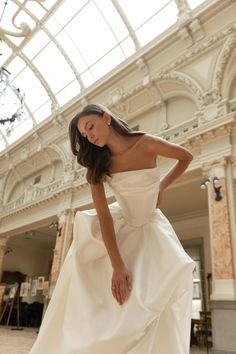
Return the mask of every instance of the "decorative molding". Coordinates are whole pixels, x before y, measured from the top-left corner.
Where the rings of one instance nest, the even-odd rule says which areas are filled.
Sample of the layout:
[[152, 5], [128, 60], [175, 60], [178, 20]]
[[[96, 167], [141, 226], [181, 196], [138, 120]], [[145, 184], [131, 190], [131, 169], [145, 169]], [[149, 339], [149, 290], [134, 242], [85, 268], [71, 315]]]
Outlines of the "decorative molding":
[[[76, 169], [73, 168], [73, 161], [72, 159], [64, 165], [64, 172], [63, 179], [58, 180], [46, 186], [35, 185], [27, 188], [24, 193], [16, 200], [1, 206], [2, 216], [18, 213], [26, 208], [30, 208], [36, 205], [44, 203], [53, 198], [57, 198], [62, 195], [73, 192], [75, 190], [81, 190], [89, 187], [85, 177], [86, 170], [76, 165]], [[231, 131], [231, 127], [235, 124], [236, 116], [233, 112], [221, 118], [199, 127], [196, 119], [186, 123], [179, 127], [163, 131], [157, 135], [169, 140], [169, 136], [174, 141], [182, 139], [181, 143], [184, 145], [188, 144], [191, 146], [199, 146], [218, 136], [230, 135]], [[207, 173], [208, 170], [212, 168], [217, 164], [223, 165], [226, 163], [225, 156], [230, 156], [231, 152], [231, 147], [226, 146], [205, 155], [200, 155], [198, 159], [203, 173]], [[53, 148], [53, 145], [49, 147]]]
[[233, 279], [225, 279], [221, 280], [217, 279], [212, 281], [212, 293], [210, 297], [211, 302], [212, 301], [217, 300], [236, 300], [236, 295], [235, 291], [236, 287], [235, 280]]
[[58, 199], [65, 195], [73, 193], [77, 190], [87, 189], [89, 185], [85, 178], [86, 171], [85, 169], [81, 169], [77, 171], [73, 171], [73, 181], [62, 178], [51, 183], [45, 186], [39, 185], [29, 185], [22, 195], [20, 196], [14, 201], [8, 202], [10, 203], [0, 205], [1, 219], [8, 217], [11, 215], [18, 214], [26, 210], [34, 207], [48, 202], [54, 199]]
[[226, 29], [218, 32], [207, 38], [204, 42], [196, 44], [192, 49], [188, 49], [185, 54], [182, 55], [178, 58], [166, 66], [165, 67], [165, 68], [160, 71], [160, 75], [161, 75], [172, 70], [175, 70], [187, 64], [195, 58], [201, 54], [208, 51], [217, 44], [235, 32], [236, 32], [236, 24], [233, 24]]
[[203, 94], [204, 94], [200, 86], [196, 83], [194, 79], [188, 76], [187, 74], [173, 70], [173, 67], [172, 69], [168, 69], [161, 71], [157, 74], [152, 76], [152, 81], [156, 83], [158, 83], [158, 81], [165, 80], [173, 80], [181, 83], [185, 85], [195, 96], [197, 105], [198, 105], [199, 109], [200, 109], [203, 103]]
[[213, 173], [213, 170], [218, 169], [220, 172], [221, 170], [221, 175], [217, 177], [221, 178], [224, 177], [225, 177], [224, 167], [226, 166], [227, 160], [223, 153], [222, 156], [219, 156], [219, 153], [214, 154], [214, 156], [208, 156], [207, 161], [202, 161], [201, 166], [202, 176], [205, 177], [205, 176]]
[[[236, 43], [236, 33], [232, 33], [226, 40], [220, 54], [216, 64], [216, 69], [214, 75], [212, 87], [215, 89], [219, 92], [220, 92], [225, 68], [229, 58], [232, 51], [235, 47]], [[234, 26], [234, 31], [236, 30], [236, 26]]]
[[142, 84], [145, 86], [149, 85], [151, 81], [150, 76], [151, 78], [150, 71], [148, 65], [144, 59], [145, 58], [140, 57], [136, 62], [137, 67], [142, 71], [143, 75], [143, 79]]
[[15, 37], [26, 37], [32, 31], [27, 23], [21, 23], [19, 27], [18, 28], [20, 31], [17, 32], [9, 31], [8, 30], [1, 27], [0, 28], [0, 34], [6, 36], [4, 35]]

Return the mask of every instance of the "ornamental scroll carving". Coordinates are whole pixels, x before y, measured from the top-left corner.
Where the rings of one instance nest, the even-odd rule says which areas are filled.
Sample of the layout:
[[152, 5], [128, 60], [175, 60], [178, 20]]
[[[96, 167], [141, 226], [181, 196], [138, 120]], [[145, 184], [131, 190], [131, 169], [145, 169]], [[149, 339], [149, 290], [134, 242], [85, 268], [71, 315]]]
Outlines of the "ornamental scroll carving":
[[234, 48], [235, 48], [236, 44], [236, 33], [234, 33], [226, 40], [225, 45], [224, 45], [218, 60], [216, 67], [216, 69], [213, 80], [213, 87], [219, 91], [220, 91], [222, 84], [224, 72], [225, 68], [231, 53]]

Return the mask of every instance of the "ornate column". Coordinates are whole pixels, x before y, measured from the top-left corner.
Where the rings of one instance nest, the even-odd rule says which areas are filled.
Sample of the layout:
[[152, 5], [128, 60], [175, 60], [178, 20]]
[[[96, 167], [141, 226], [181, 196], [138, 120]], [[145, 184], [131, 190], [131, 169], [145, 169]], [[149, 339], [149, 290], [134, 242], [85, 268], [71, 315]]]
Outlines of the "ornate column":
[[0, 240], [0, 281], [1, 283], [2, 274], [3, 268], [2, 270], [4, 256], [5, 254], [6, 246], [8, 239], [7, 237], [1, 237]]
[[209, 220], [212, 264], [212, 293], [210, 297], [210, 307], [212, 311], [213, 352], [213, 354], [223, 354], [227, 353], [236, 354], [236, 346], [234, 333], [236, 326], [236, 302], [235, 279], [235, 234], [234, 203], [232, 203], [232, 175], [230, 172], [230, 161], [225, 158], [222, 158], [216, 162], [205, 164], [202, 169], [205, 177], [213, 176], [217, 176], [222, 187], [220, 189], [222, 197], [219, 201], [215, 200], [215, 191], [212, 183], [210, 183], [207, 189], [208, 193]]
[[66, 220], [64, 233], [65, 233], [63, 246], [62, 250], [61, 263], [60, 267], [61, 267], [63, 263], [68, 251], [72, 241], [73, 235], [73, 231], [74, 219], [76, 210], [72, 209], [70, 209], [67, 214], [66, 216]]
[[61, 263], [62, 253], [65, 235], [65, 228], [67, 211], [64, 211], [58, 214], [58, 224], [56, 240], [54, 250], [54, 254], [51, 271], [50, 280], [50, 292], [49, 297], [51, 297], [53, 291], [59, 274]]
[[54, 251], [54, 255], [52, 265], [50, 279], [50, 292], [49, 296], [50, 298], [55, 287], [59, 274], [62, 265], [68, 250], [72, 237], [73, 226], [74, 214], [74, 210], [68, 209], [58, 214], [58, 224], [57, 233]]

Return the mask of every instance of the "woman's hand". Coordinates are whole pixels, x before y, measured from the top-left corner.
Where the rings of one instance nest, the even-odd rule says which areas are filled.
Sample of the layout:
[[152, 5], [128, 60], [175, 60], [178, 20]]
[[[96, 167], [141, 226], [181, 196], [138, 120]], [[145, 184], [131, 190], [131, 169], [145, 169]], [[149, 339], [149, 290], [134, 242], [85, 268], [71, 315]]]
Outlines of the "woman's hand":
[[113, 274], [112, 278], [111, 287], [112, 293], [114, 297], [120, 305], [122, 305], [128, 297], [130, 292], [132, 288], [132, 279], [131, 274], [124, 265], [116, 267], [113, 270]]

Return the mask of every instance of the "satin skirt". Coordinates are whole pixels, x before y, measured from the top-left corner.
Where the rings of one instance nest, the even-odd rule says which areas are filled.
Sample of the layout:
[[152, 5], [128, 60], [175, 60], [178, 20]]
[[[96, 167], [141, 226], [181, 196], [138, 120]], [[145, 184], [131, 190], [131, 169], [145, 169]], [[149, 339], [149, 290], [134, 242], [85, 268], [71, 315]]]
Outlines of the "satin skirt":
[[129, 298], [123, 305], [119, 305], [111, 294], [111, 287], [112, 267], [101, 235], [98, 218], [95, 209], [79, 212], [75, 216], [73, 241], [63, 264], [56, 286], [42, 322], [38, 336], [29, 354], [189, 354], [193, 277], [192, 273], [196, 263], [189, 257], [183, 248], [173, 228], [160, 209], [156, 209], [152, 217], [144, 225], [137, 227], [131, 225], [123, 218], [118, 203], [110, 204], [110, 209], [114, 222], [118, 246], [122, 257], [132, 275], [133, 285]]

